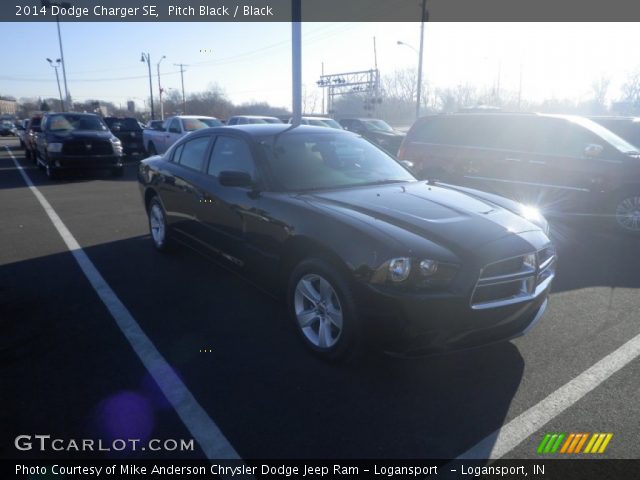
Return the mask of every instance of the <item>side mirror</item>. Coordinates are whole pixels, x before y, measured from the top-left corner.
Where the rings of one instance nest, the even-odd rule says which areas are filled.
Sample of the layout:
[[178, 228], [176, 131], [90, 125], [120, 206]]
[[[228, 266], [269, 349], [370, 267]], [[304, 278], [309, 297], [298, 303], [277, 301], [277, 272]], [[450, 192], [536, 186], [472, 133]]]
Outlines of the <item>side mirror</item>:
[[406, 160], [402, 160], [398, 163], [400, 163], [406, 168], [411, 171], [414, 167], [414, 163], [410, 161]]
[[583, 153], [585, 157], [590, 158], [596, 158], [600, 156], [604, 150], [603, 146], [598, 144], [588, 144], [585, 148]]
[[221, 171], [218, 177], [219, 182], [222, 186], [231, 187], [251, 187], [253, 183], [251, 176], [247, 172], [235, 171]]

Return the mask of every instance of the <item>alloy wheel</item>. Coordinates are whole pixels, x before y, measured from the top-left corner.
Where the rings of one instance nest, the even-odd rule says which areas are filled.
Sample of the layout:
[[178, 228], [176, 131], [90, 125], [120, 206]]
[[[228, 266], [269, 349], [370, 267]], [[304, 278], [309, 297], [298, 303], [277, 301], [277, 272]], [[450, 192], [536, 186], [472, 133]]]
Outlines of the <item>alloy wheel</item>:
[[305, 274], [298, 282], [295, 289], [294, 308], [298, 326], [308, 341], [317, 348], [324, 350], [330, 349], [336, 345], [343, 331], [343, 310], [336, 292], [328, 280], [317, 274]]
[[640, 195], [632, 195], [621, 200], [617, 205], [615, 213], [618, 225], [624, 229], [635, 233], [640, 232]]
[[164, 245], [165, 241], [166, 232], [166, 228], [164, 216], [162, 209], [158, 203], [154, 203], [151, 207], [149, 214], [149, 218], [151, 234], [154, 242], [157, 247], [160, 248]]

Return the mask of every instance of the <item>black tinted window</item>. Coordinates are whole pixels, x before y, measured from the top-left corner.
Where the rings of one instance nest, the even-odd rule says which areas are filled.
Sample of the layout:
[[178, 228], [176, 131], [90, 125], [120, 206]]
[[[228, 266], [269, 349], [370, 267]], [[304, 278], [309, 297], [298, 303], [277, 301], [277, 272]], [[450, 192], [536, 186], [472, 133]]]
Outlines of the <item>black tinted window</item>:
[[173, 119], [169, 126], [169, 131], [175, 133], [179, 133], [181, 132], [179, 120], [177, 119]]
[[211, 137], [201, 137], [187, 142], [183, 144], [180, 156], [179, 163], [184, 166], [196, 170], [202, 170], [203, 166], [204, 158], [210, 138]]
[[177, 163], [181, 162], [180, 161], [180, 157], [183, 149], [184, 144], [181, 144], [175, 148], [173, 152], [171, 161]]
[[532, 152], [543, 154], [576, 157], [583, 157], [585, 147], [589, 144], [598, 144], [606, 146], [604, 141], [586, 129], [565, 120], [552, 118], [538, 118], [537, 127], [531, 131]]
[[249, 173], [254, 178], [255, 169], [251, 153], [249, 148], [245, 141], [231, 137], [219, 136], [213, 149], [211, 155], [208, 171], [209, 175], [218, 176], [221, 171], [239, 171]]

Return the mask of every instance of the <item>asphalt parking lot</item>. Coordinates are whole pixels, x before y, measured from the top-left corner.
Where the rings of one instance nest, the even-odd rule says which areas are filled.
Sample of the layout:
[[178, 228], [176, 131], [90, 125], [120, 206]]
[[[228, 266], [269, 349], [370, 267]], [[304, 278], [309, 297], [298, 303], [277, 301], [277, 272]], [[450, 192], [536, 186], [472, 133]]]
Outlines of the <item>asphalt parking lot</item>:
[[[640, 334], [640, 241], [606, 232], [554, 224], [552, 230], [560, 259], [549, 307], [541, 323], [529, 335], [504, 344], [431, 358], [407, 359], [373, 356], [361, 365], [328, 365], [308, 354], [285, 318], [280, 302], [201, 255], [184, 248], [165, 256], [153, 250], [136, 181], [136, 163], [128, 165], [123, 179], [100, 174], [78, 175], [53, 182], [25, 159], [16, 139], [1, 139], [0, 146], [0, 375], [2, 379], [0, 424], [4, 426], [0, 454], [4, 458], [29, 458], [29, 452], [17, 452], [12, 441], [19, 434], [44, 432], [60, 438], [131, 435], [161, 438], [191, 438], [189, 431], [160, 392], [78, 265], [53, 224], [14, 164], [13, 156], [166, 361], [242, 458], [454, 458], [470, 450], [488, 456], [495, 443], [488, 436], [509, 424], [522, 433], [518, 417]], [[566, 394], [554, 397], [557, 413], [526, 433], [523, 441], [505, 447], [504, 458], [536, 458], [536, 449], [545, 432], [612, 432], [614, 437], [602, 458], [640, 458], [640, 360], [634, 356], [579, 399]], [[136, 456], [203, 457], [199, 448], [192, 452], [136, 452]]]

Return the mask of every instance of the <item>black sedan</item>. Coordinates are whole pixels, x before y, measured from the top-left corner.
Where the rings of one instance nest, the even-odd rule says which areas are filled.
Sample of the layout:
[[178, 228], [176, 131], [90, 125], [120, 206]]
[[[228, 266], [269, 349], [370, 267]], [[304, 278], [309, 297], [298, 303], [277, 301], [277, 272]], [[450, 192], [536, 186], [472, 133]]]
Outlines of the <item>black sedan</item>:
[[477, 346], [522, 335], [538, 321], [545, 310], [549, 288], [554, 276], [555, 252], [547, 234], [547, 222], [534, 211], [510, 200], [472, 190], [419, 181], [387, 154], [353, 133], [317, 127], [281, 125], [250, 125], [238, 127], [212, 128], [194, 132], [174, 144], [166, 153], [140, 162], [139, 180], [154, 246], [163, 252], [179, 242], [210, 254], [284, 295], [292, 322], [306, 345], [321, 356], [334, 359], [349, 356], [366, 345], [406, 355]]

